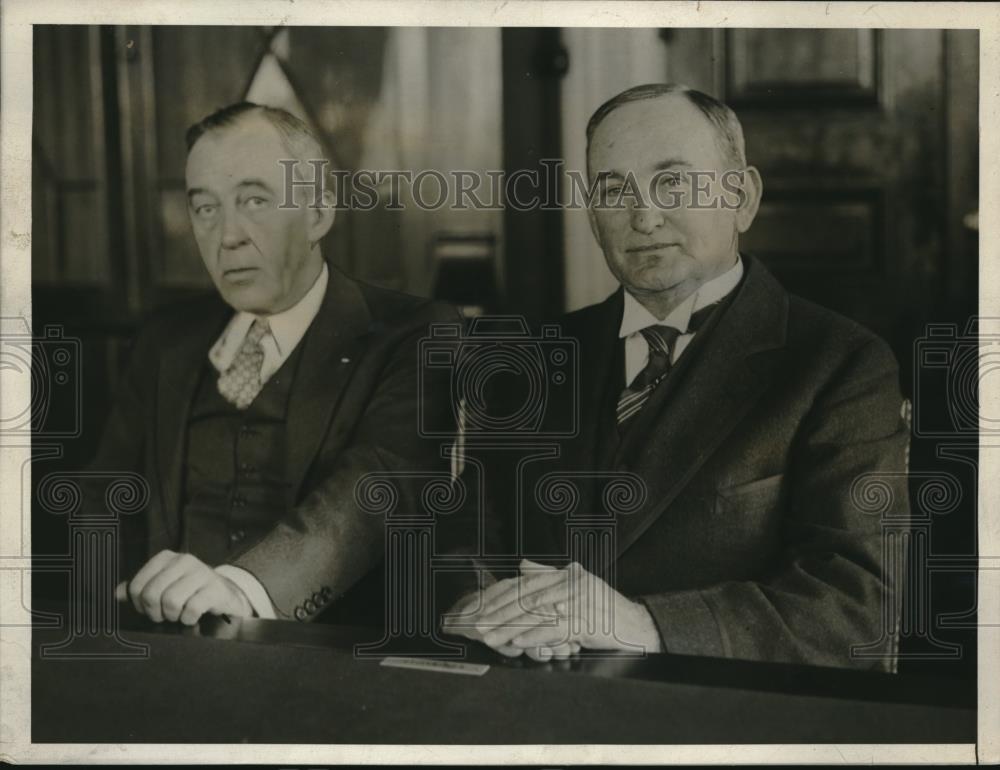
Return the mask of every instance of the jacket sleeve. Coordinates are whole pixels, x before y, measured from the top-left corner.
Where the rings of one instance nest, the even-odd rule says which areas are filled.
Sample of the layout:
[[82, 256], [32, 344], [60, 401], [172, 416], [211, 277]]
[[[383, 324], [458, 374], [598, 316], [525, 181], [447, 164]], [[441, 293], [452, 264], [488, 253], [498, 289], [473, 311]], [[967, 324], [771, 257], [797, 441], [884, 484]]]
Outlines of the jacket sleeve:
[[[316, 488], [262, 539], [231, 562], [255, 576], [266, 589], [279, 619], [311, 620], [382, 561], [385, 550], [385, 517], [362, 509], [358, 500], [359, 484], [371, 474], [388, 477], [397, 499], [395, 510], [403, 514], [426, 510], [424, 491], [429, 478], [448, 480], [450, 459], [442, 452], [442, 439], [422, 436], [419, 429], [421, 419], [441, 426], [451, 415], [447, 371], [424, 371], [423, 388], [420, 384], [419, 342], [428, 333], [426, 323], [403, 338], [387, 356], [348, 445], [337, 456]], [[458, 322], [453, 309], [435, 311], [434, 322]]]
[[122, 494], [134, 501], [146, 500], [146, 506], [120, 518], [117, 529], [120, 578], [129, 576], [142, 565], [147, 557], [147, 513], [153, 492], [146, 462], [145, 451], [148, 436], [150, 383], [156, 380], [157, 333], [155, 326], [145, 326], [137, 333], [130, 347], [129, 359], [115, 387], [111, 408], [102, 430], [96, 453], [80, 474], [82, 516], [102, 518], [110, 514], [109, 498]]
[[[789, 457], [782, 560], [764, 580], [725, 582], [699, 590], [684, 590], [640, 597], [653, 616], [667, 652], [838, 666], [894, 669], [893, 635], [897, 617], [883, 616], [883, 607], [898, 607], [892, 593], [901, 589], [884, 569], [904, 562], [900, 538], [884, 539], [882, 526], [885, 516], [908, 522], [909, 507], [905, 465], [910, 430], [903, 414], [896, 361], [883, 341], [874, 338], [848, 357], [803, 420]], [[875, 512], [859, 498], [859, 481], [877, 480], [884, 504]], [[858, 657], [851, 649], [874, 643], [873, 654]]]

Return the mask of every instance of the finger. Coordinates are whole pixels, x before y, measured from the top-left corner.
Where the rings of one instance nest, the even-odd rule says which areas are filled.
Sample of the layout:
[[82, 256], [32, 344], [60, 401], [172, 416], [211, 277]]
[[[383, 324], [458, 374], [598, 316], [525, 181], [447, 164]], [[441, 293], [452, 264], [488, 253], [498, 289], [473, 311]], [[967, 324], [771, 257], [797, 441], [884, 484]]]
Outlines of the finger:
[[549, 628], [540, 626], [523, 632], [509, 638], [509, 643], [514, 646], [524, 648], [530, 648], [540, 646], [546, 646], [553, 647], [559, 645], [569, 645], [573, 640], [567, 623], [562, 623], [558, 626]]
[[145, 613], [155, 622], [163, 622], [162, 595], [172, 584], [186, 575], [195, 574], [201, 574], [204, 580], [204, 573], [209, 569], [200, 560], [189, 554], [177, 554], [173, 560], [162, 568], [160, 572], [149, 579], [141, 592], [141, 602]]
[[568, 592], [567, 574], [559, 570], [546, 570], [521, 578], [506, 591], [484, 607], [476, 621], [481, 631], [487, 631], [492, 628], [504, 625], [524, 614], [536, 614], [535, 623], [552, 619], [555, 614], [550, 611], [538, 611], [545, 605], [553, 602], [541, 602], [536, 594], [547, 589], [553, 588], [562, 592], [559, 598], [566, 599]]
[[516, 587], [522, 576], [502, 579], [496, 582], [481, 591], [478, 612], [487, 611], [489, 607], [495, 604], [501, 596], [503, 596]]
[[519, 577], [506, 579], [496, 584], [484, 595], [485, 605], [484, 612], [491, 612], [514, 601], [519, 595], [523, 596], [559, 581], [563, 571], [525, 559], [519, 564], [522, 573]]
[[205, 585], [188, 598], [179, 617], [179, 621], [184, 624], [190, 626], [196, 625], [201, 617], [206, 613], [211, 611], [217, 599], [215, 595], [216, 588], [210, 583]]
[[137, 612], [145, 614], [141, 598], [142, 592], [149, 580], [159, 573], [164, 567], [175, 559], [178, 554], [169, 550], [162, 550], [148, 560], [129, 582], [128, 589], [128, 594]]
[[475, 618], [483, 603], [483, 590], [478, 589], [461, 597], [447, 612], [442, 615], [442, 622], [445, 627], [460, 627], [464, 626], [473, 627]]
[[550, 659], [559, 660], [566, 660], [573, 654], [572, 643], [569, 642], [560, 644], [547, 646], [540, 649], [547, 649], [550, 651], [549, 655]]
[[510, 645], [499, 645], [493, 648], [495, 651], [507, 657], [518, 657], [524, 654], [525, 650], [521, 648], [514, 647]]
[[164, 619], [171, 622], [177, 622], [189, 600], [202, 588], [207, 584], [211, 576], [199, 571], [184, 573], [166, 588], [162, 593], [160, 601], [161, 612]]
[[489, 616], [477, 620], [477, 626], [483, 634], [496, 633], [495, 640], [499, 643], [505, 642], [530, 629], [556, 627], [569, 618], [583, 615], [583, 604], [575, 594], [569, 594], [574, 587], [573, 583], [562, 583], [535, 592], [523, 598], [520, 606], [515, 602]]
[[128, 590], [128, 581], [122, 581], [116, 586], [115, 593], [115, 598], [118, 603], [129, 601]]
[[554, 660], [565, 660], [569, 658], [571, 654], [571, 648], [569, 644], [550, 645], [544, 645], [526, 648], [525, 653], [533, 660], [541, 662], [546, 662]]

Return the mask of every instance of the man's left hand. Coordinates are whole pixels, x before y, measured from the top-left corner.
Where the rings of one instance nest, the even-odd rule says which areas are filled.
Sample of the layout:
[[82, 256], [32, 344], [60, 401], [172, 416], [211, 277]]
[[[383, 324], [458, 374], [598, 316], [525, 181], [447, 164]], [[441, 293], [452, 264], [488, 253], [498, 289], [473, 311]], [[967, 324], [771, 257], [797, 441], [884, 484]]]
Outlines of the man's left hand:
[[648, 610], [641, 604], [630, 600], [575, 562], [562, 570], [525, 560], [521, 564], [522, 575], [501, 592], [493, 596], [469, 623], [474, 623], [484, 642], [495, 649], [511, 646], [528, 650], [572, 643], [593, 649], [634, 649], [638, 646], [649, 652], [661, 651], [659, 634]]
[[237, 585], [191, 554], [163, 550], [150, 559], [130, 581], [120, 583], [116, 589], [116, 600], [130, 601], [138, 612], [146, 615], [155, 622], [169, 621], [195, 625], [203, 614], [228, 615], [236, 617], [253, 617], [253, 611], [248, 598]]

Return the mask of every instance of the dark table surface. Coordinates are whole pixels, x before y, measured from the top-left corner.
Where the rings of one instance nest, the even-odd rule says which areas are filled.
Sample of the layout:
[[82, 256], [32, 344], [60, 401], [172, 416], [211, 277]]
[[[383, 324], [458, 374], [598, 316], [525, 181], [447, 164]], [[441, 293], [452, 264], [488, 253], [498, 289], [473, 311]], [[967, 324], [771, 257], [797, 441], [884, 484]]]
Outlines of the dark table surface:
[[[74, 637], [71, 645], [58, 647], [70, 635], [66, 627], [33, 629], [32, 736], [33, 742], [196, 742], [480, 744], [555, 743], [589, 744], [808, 743], [970, 743], [976, 740], [975, 683], [939, 678], [669, 655], [616, 656], [538, 664], [526, 658], [508, 659], [472, 642], [462, 652], [465, 662], [490, 665], [482, 676], [381, 666], [384, 656], [420, 653], [408, 640], [394, 640], [384, 652], [361, 658], [354, 645], [379, 640], [375, 630], [288, 622], [208, 618], [195, 628], [153, 623], [123, 611], [118, 636]], [[124, 649], [121, 639], [138, 646]]]

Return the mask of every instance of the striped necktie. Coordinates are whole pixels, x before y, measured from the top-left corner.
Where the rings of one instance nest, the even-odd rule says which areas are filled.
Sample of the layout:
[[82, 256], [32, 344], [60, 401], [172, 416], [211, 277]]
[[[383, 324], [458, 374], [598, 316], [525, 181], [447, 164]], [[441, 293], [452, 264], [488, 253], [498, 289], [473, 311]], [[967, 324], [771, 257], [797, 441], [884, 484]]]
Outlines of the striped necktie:
[[[649, 346], [649, 359], [647, 365], [621, 393], [617, 406], [617, 424], [623, 429], [627, 422], [639, 412], [649, 399], [656, 387], [667, 375], [672, 367], [671, 358], [676, 341], [682, 332], [675, 327], [663, 325], [653, 325], [640, 331]], [[717, 306], [717, 302], [706, 306], [691, 314], [686, 333], [694, 333], [702, 326], [707, 318]]]

